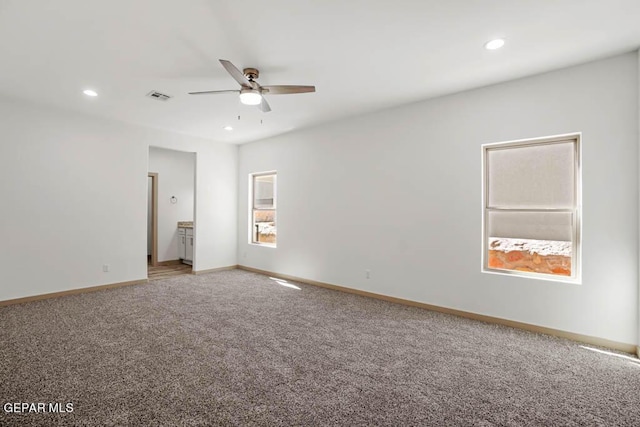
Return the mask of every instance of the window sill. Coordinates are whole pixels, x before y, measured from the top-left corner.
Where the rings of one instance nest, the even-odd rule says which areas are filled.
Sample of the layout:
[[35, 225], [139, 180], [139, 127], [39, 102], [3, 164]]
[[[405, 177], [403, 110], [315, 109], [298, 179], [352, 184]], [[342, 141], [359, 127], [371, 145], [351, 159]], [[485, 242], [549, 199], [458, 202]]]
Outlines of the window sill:
[[557, 282], [581, 285], [582, 283], [580, 278], [565, 276], [561, 276], [551, 275], [539, 273], [531, 273], [518, 271], [508, 270], [494, 269], [484, 268], [480, 271], [483, 273], [515, 277], [530, 279], [539, 280], [550, 282]]
[[262, 243], [250, 242], [249, 245], [262, 247], [273, 248], [273, 249], [277, 248], [277, 245], [272, 243]]

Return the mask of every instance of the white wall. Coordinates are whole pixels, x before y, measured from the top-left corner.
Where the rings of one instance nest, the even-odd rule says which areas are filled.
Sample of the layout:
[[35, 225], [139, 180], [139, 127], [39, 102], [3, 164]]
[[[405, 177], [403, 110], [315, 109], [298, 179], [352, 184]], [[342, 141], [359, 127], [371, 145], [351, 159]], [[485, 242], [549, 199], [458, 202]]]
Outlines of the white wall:
[[[153, 147], [149, 148], [149, 172], [158, 172], [158, 261], [160, 262], [178, 259], [177, 242], [177, 221], [193, 221], [194, 215], [195, 154]], [[177, 202], [173, 205], [170, 200], [172, 196], [176, 197]]]
[[[237, 188], [237, 147], [182, 135], [163, 132], [73, 113], [42, 108], [0, 99], [0, 209], [2, 213], [0, 232], [5, 242], [0, 253], [0, 300], [4, 300], [97, 285], [143, 279], [147, 277], [146, 249], [148, 149], [150, 145], [193, 152], [197, 153], [196, 176], [197, 203], [195, 217], [197, 222], [194, 270], [203, 270], [236, 264]], [[102, 264], [110, 264], [110, 272], [103, 273]]]
[[[466, 92], [354, 118], [245, 145], [240, 148], [239, 177], [238, 263], [256, 268], [417, 301], [632, 344], [638, 341], [638, 61], [636, 52], [572, 68]], [[569, 133], [583, 132], [583, 284], [571, 284], [481, 273], [481, 144]], [[278, 240], [276, 249], [247, 244], [248, 173], [267, 170], [278, 170]], [[365, 269], [371, 270], [371, 279], [365, 279]]]

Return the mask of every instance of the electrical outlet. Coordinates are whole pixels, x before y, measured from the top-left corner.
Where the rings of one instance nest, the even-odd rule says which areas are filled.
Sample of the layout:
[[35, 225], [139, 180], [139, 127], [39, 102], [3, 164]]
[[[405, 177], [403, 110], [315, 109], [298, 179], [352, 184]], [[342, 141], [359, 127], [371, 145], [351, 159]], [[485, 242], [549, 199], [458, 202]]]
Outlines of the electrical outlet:
[[105, 264], [104, 266], [103, 264], [103, 272], [109, 272], [109, 265]]
[[365, 277], [366, 279], [370, 279], [370, 270], [365, 270]]

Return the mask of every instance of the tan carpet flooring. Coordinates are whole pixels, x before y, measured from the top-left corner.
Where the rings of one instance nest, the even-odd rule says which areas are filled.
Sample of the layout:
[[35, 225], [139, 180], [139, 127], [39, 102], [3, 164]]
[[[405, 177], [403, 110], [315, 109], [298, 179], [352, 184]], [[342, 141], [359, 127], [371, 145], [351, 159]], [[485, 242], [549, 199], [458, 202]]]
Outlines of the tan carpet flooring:
[[[28, 303], [0, 308], [0, 426], [488, 426], [640, 426], [640, 361], [628, 355], [591, 348], [575, 342], [306, 285], [238, 270], [199, 275], [181, 275], [145, 284]], [[14, 413], [3, 410], [6, 403], [72, 403], [73, 413]], [[427, 280], [414, 286], [430, 286]]]

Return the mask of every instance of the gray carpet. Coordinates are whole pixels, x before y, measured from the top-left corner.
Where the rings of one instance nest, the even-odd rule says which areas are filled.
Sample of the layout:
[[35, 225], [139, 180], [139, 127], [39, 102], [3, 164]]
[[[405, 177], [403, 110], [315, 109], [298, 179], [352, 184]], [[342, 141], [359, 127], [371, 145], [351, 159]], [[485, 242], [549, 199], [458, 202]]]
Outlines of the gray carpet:
[[640, 425], [640, 361], [585, 349], [573, 342], [300, 284], [298, 290], [257, 274], [237, 270], [198, 276], [184, 276], [154, 283], [0, 308], [0, 402], [73, 402], [73, 413], [7, 413], [0, 409], [0, 425], [165, 426], [219, 425], [310, 426], [344, 425], [435, 426], [589, 426]]

